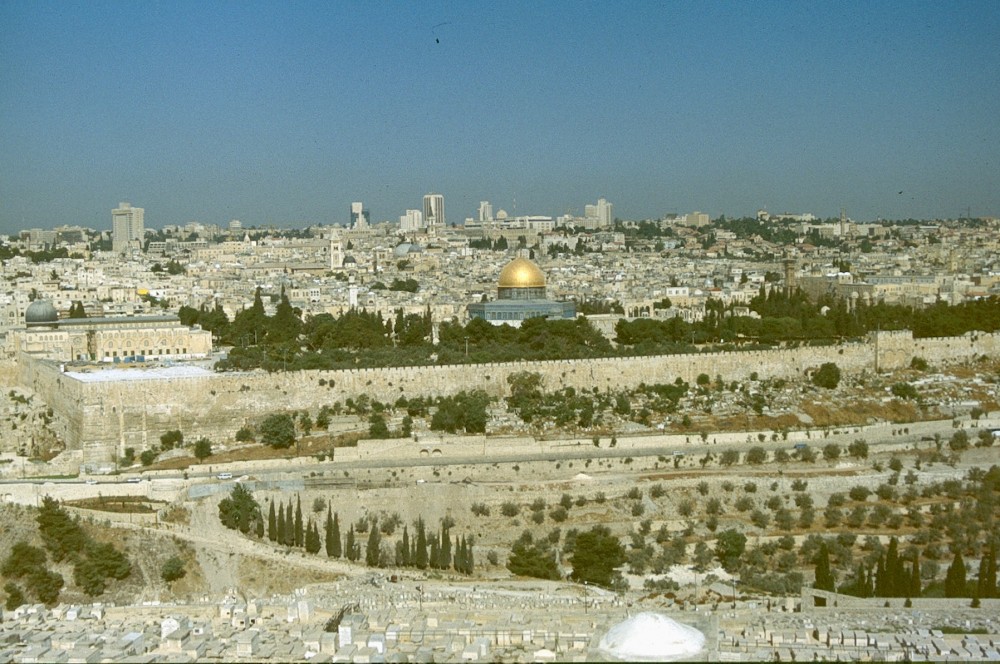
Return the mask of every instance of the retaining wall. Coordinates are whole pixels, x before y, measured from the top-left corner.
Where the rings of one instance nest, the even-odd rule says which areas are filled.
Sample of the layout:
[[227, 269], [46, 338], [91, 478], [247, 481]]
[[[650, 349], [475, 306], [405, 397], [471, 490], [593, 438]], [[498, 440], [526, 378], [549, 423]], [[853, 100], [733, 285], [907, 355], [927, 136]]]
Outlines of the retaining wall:
[[22, 356], [20, 363], [20, 382], [38, 393], [56, 412], [53, 427], [71, 449], [83, 450], [84, 463], [103, 463], [132, 446], [137, 452], [158, 445], [161, 433], [176, 428], [188, 438], [230, 439], [241, 426], [254, 423], [275, 411], [315, 410], [363, 394], [383, 402], [394, 402], [401, 396], [446, 396], [462, 390], [482, 389], [495, 398], [506, 395], [510, 376], [519, 372], [540, 373], [546, 391], [566, 387], [612, 389], [634, 388], [641, 383], [673, 383], [678, 377], [693, 384], [701, 373], [728, 381], [748, 379], [753, 372], [762, 377], [799, 377], [827, 362], [834, 362], [847, 374], [906, 367], [915, 355], [934, 363], [969, 359], [983, 355], [996, 355], [999, 342], [996, 335], [974, 334], [954, 338], [914, 340], [907, 331], [872, 334], [866, 341], [838, 345], [764, 351], [702, 353], [645, 357], [324, 371], [223, 373], [208, 376], [105, 382], [81, 382], [62, 372], [58, 364]]

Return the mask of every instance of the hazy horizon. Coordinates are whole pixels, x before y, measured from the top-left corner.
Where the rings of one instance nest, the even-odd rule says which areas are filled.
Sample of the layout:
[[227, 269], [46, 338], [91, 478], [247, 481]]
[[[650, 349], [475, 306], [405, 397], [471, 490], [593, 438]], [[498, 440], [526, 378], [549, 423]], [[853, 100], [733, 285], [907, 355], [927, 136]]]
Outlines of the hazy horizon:
[[119, 200], [144, 208], [149, 228], [194, 221], [223, 224], [234, 218], [249, 226], [347, 222], [350, 201], [363, 200], [375, 221], [393, 220], [431, 191], [443, 194], [449, 224], [474, 215], [480, 199], [518, 214], [582, 214], [584, 205], [605, 196], [618, 217], [636, 219], [701, 210], [715, 217], [752, 215], [757, 208], [835, 216], [843, 206], [857, 220], [1000, 215], [1000, 122], [1000, 52], [992, 45], [1000, 28], [1000, 3], [564, 3], [433, 4], [6, 2], [0, 10], [0, 232], [71, 223], [106, 230]]

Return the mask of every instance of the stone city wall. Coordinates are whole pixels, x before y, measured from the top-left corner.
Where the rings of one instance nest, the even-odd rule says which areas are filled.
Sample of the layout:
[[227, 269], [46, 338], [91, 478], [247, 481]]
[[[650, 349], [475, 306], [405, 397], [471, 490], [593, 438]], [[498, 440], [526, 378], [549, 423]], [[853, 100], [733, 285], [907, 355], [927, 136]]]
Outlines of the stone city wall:
[[364, 394], [383, 402], [394, 402], [401, 396], [443, 396], [480, 388], [496, 398], [507, 395], [508, 377], [521, 371], [541, 374], [545, 390], [568, 388], [632, 389], [642, 383], [673, 383], [678, 377], [693, 384], [701, 373], [730, 380], [746, 380], [753, 372], [762, 377], [799, 377], [827, 362], [834, 362], [848, 375], [876, 369], [876, 352], [880, 371], [905, 366], [918, 354], [932, 363], [963, 360], [997, 352], [997, 336], [982, 334], [952, 338], [913, 340], [908, 332], [874, 334], [867, 341], [837, 345], [774, 350], [578, 360], [322, 371], [223, 373], [209, 376], [85, 383], [63, 374], [58, 364], [22, 358], [20, 383], [36, 391], [56, 412], [55, 429], [71, 449], [84, 449], [84, 463], [101, 463], [132, 446], [138, 452], [158, 444], [161, 433], [177, 428], [190, 440], [205, 436], [213, 440], [230, 440], [241, 426], [255, 424], [271, 412], [307, 410], [314, 414], [321, 407]]

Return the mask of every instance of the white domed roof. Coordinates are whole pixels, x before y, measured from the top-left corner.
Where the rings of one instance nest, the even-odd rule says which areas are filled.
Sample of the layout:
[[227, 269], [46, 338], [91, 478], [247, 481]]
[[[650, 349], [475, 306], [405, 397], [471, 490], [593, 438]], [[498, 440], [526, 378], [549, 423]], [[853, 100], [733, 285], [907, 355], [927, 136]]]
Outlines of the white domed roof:
[[705, 644], [705, 637], [702, 632], [690, 626], [678, 622], [664, 615], [651, 612], [644, 612], [630, 618], [612, 627], [599, 641], [599, 650], [616, 659], [623, 660], [665, 661], [690, 659], [702, 651]]

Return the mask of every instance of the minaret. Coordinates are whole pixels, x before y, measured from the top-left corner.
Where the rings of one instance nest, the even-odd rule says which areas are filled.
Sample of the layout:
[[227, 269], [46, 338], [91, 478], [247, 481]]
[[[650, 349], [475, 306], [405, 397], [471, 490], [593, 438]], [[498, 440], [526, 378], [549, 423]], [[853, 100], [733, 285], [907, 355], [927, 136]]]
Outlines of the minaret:
[[786, 294], [790, 295], [794, 290], [797, 285], [797, 263], [796, 259], [790, 257], [783, 260], [784, 272], [784, 277]]

